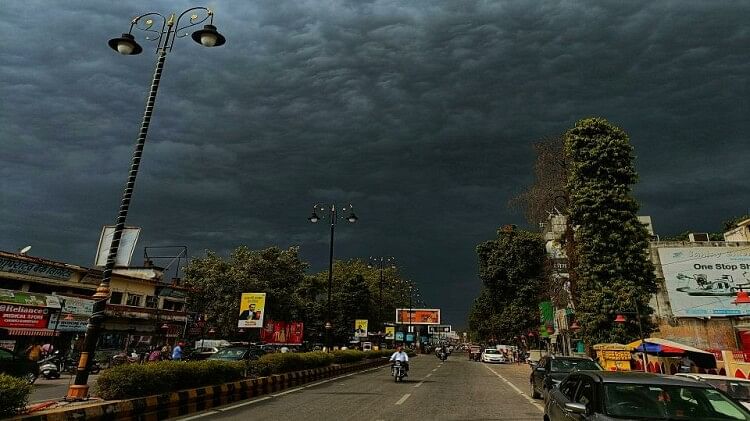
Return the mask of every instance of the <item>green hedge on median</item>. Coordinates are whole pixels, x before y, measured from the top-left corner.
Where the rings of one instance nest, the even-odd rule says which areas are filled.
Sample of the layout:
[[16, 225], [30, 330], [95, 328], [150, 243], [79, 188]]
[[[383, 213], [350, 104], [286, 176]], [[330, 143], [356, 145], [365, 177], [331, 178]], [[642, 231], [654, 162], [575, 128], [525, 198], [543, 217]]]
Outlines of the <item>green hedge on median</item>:
[[32, 386], [22, 379], [3, 374], [0, 374], [0, 418], [11, 416], [16, 414], [25, 408], [32, 390]]
[[285, 353], [266, 354], [257, 360], [245, 362], [207, 361], [178, 362], [166, 361], [143, 364], [133, 364], [117, 366], [102, 372], [97, 379], [98, 396], [105, 399], [125, 399], [167, 393], [174, 391], [232, 382], [247, 377], [262, 376], [329, 366], [333, 363], [341, 364], [358, 362], [368, 358], [380, 358], [384, 352], [389, 356], [393, 352], [384, 350], [365, 352], [353, 350], [331, 352]]

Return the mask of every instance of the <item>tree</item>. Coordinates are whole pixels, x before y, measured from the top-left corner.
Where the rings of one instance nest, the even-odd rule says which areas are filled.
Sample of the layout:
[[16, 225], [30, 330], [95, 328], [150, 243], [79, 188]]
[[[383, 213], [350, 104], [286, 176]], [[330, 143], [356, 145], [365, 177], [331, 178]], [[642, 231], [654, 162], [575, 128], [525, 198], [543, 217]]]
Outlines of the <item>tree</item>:
[[638, 205], [631, 195], [631, 186], [638, 180], [633, 163], [633, 149], [625, 132], [601, 118], [589, 118], [580, 121], [564, 135], [566, 153], [570, 163], [570, 172], [567, 186], [570, 196], [570, 215], [572, 224], [577, 227], [575, 232], [578, 281], [576, 315], [581, 328], [581, 333], [588, 344], [607, 342], [628, 342], [638, 337], [638, 320], [620, 326], [612, 322], [616, 313], [631, 313], [640, 309], [642, 326], [647, 334], [652, 328], [649, 317], [653, 310], [649, 306], [650, 297], [656, 290], [654, 268], [648, 256], [649, 234], [637, 218]]
[[185, 284], [189, 289], [188, 300], [191, 310], [205, 315], [207, 324], [214, 328], [221, 337], [232, 337], [236, 335], [241, 293], [250, 292], [266, 292], [265, 317], [280, 320], [305, 320], [306, 313], [298, 292], [304, 281], [307, 264], [299, 260], [298, 247], [292, 247], [285, 250], [275, 247], [259, 250], [251, 250], [244, 246], [240, 246], [233, 251], [227, 260], [208, 250], [205, 257], [193, 259], [185, 269]]
[[482, 243], [477, 248], [479, 263], [479, 276], [482, 281], [483, 287], [470, 312], [469, 325], [473, 333], [483, 340], [511, 341], [514, 337], [524, 335], [530, 330], [537, 330], [539, 317], [538, 306], [544, 283], [544, 269], [545, 253], [544, 244], [539, 234], [526, 231], [518, 231], [511, 229], [498, 230], [496, 239]]

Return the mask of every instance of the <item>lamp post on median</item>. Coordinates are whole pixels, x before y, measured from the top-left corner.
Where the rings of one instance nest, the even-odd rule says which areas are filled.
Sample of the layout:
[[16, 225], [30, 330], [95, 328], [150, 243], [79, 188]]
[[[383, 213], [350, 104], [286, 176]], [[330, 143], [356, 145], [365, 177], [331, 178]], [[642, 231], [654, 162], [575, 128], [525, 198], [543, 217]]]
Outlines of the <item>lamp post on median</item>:
[[313, 211], [308, 220], [313, 223], [317, 223], [322, 219], [317, 213], [318, 211], [322, 212], [329, 211], [328, 216], [330, 224], [329, 268], [328, 273], [327, 302], [327, 312], [325, 325], [327, 353], [332, 350], [332, 337], [331, 332], [332, 328], [331, 317], [331, 305], [332, 279], [334, 248], [334, 237], [335, 227], [339, 217], [350, 223], [356, 223], [358, 218], [353, 211], [353, 207], [351, 204], [341, 207], [340, 211], [344, 214], [349, 213], [346, 217], [337, 215], [337, 210], [335, 204], [317, 204], [313, 206]]
[[383, 319], [382, 315], [383, 303], [384, 270], [385, 267], [389, 266], [395, 269], [395, 258], [390, 256], [382, 256], [374, 257], [370, 256], [368, 266], [370, 268], [377, 267], [379, 270], [379, 299], [378, 318], [376, 326], [378, 327], [380, 333], [383, 326]]
[[[68, 389], [66, 400], [81, 400], [87, 397], [89, 388], [87, 384], [91, 362], [89, 358], [95, 351], [105, 314], [106, 302], [110, 295], [110, 283], [136, 179], [162, 73], [167, 53], [171, 52], [176, 39], [187, 36], [185, 30], [207, 21], [209, 22], [203, 29], [193, 32], [191, 36], [193, 40], [207, 47], [222, 46], [226, 39], [218, 32], [213, 24], [213, 11], [204, 7], [193, 7], [177, 15], [173, 13], [166, 17], [159, 13], [147, 13], [134, 18], [131, 22], [129, 31], [120, 37], [111, 39], [108, 43], [112, 49], [124, 55], [135, 55], [144, 51], [136, 41], [132, 33], [134, 28], [148, 33], [147, 40], [157, 42], [157, 61], [145, 107], [142, 121], [123, 194], [101, 282], [94, 296], [95, 301], [93, 313], [90, 317], [74, 383]], [[183, 23], [184, 16], [187, 20]]]

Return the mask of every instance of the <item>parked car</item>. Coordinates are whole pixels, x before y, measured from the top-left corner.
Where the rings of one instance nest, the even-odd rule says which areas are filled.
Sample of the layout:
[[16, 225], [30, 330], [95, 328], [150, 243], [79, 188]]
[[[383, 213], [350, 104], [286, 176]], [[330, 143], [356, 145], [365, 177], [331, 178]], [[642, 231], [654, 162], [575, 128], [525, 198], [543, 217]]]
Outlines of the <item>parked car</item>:
[[227, 347], [219, 350], [215, 353], [209, 356], [206, 360], [242, 361], [240, 360], [253, 360], [258, 358], [264, 354], [264, 351], [256, 347]]
[[582, 371], [569, 374], [558, 387], [551, 390], [545, 404], [545, 412], [544, 419], [548, 421], [577, 420], [708, 420], [714, 421], [733, 420], [750, 420], [750, 411], [720, 390], [714, 388], [707, 383], [683, 377], [637, 372]]
[[187, 355], [186, 359], [194, 361], [199, 360], [203, 360], [207, 359], [212, 355], [218, 352], [220, 348], [214, 347], [200, 347], [193, 350]]
[[741, 403], [741, 404], [750, 410], [750, 380], [742, 379], [726, 376], [706, 374], [690, 373], [680, 373], [675, 375], [677, 376], [691, 378], [696, 380], [703, 381], [724, 392]]
[[602, 370], [602, 367], [592, 359], [588, 357], [558, 356], [554, 355], [546, 355], [540, 359], [538, 363], [531, 363], [532, 371], [530, 377], [530, 390], [533, 398], [539, 399], [545, 396], [549, 390], [559, 384], [566, 375], [574, 370]]
[[482, 352], [480, 360], [485, 363], [506, 363], [507, 359], [503, 353], [503, 352], [493, 348], [487, 348]]
[[0, 348], [0, 373], [22, 378], [26, 380], [28, 383], [33, 384], [39, 376], [39, 367], [37, 363], [30, 360], [23, 355], [17, 354], [10, 350], [5, 348]]

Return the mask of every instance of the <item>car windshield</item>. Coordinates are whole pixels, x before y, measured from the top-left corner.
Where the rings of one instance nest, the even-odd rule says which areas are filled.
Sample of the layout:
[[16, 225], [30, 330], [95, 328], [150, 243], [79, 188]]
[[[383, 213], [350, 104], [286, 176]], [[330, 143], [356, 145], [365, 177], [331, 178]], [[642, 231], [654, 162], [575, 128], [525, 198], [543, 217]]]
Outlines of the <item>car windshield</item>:
[[494, 349], [487, 349], [486, 351], [485, 349], [485, 354], [499, 354], [499, 351]]
[[648, 385], [625, 383], [610, 383], [605, 385], [605, 410], [608, 415], [617, 418], [653, 420], [703, 420], [712, 421], [735, 420], [750, 420], [750, 413], [727, 397], [721, 392], [715, 389], [690, 386], [670, 385]]
[[214, 354], [209, 358], [224, 359], [238, 359], [242, 358], [246, 351], [246, 348], [224, 348]]
[[581, 359], [552, 359], [551, 364], [550, 371], [555, 372], [569, 372], [574, 369], [583, 370], [601, 370], [602, 368], [595, 362], [591, 360]]
[[750, 381], [744, 381], [736, 379], [705, 379], [706, 382], [723, 391], [735, 399], [746, 402], [750, 402]]

